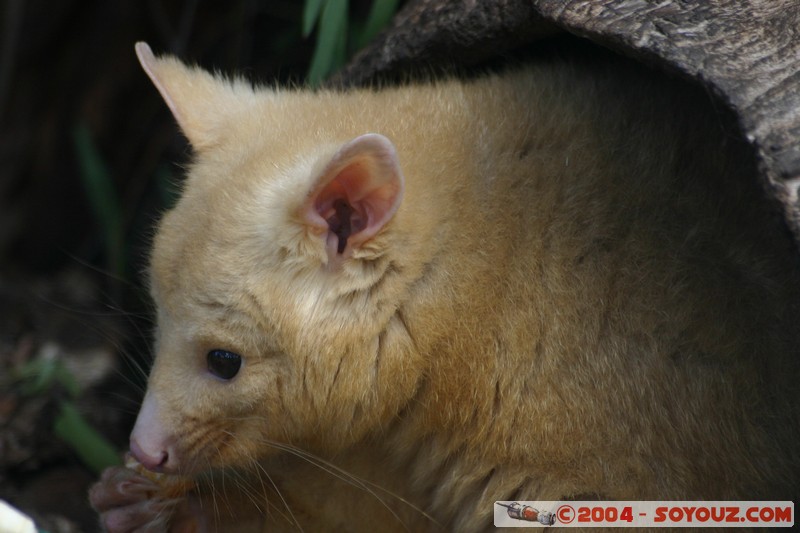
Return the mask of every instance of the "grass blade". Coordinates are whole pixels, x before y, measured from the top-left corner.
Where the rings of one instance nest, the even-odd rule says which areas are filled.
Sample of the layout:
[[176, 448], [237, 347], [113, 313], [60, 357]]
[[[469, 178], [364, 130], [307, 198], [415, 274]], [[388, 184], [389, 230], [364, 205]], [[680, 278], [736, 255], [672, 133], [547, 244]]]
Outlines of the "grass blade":
[[302, 17], [302, 35], [305, 39], [310, 35], [319, 16], [320, 10], [324, 0], [305, 0], [305, 2]]
[[93, 212], [98, 225], [103, 228], [106, 251], [110, 270], [119, 277], [123, 277], [124, 271], [124, 249], [121, 212], [121, 207], [112, 182], [111, 176], [92, 139], [88, 128], [83, 124], [78, 124], [73, 131], [73, 140], [77, 157], [81, 170], [80, 175]]
[[346, 34], [347, 24], [348, 0], [327, 0], [322, 10], [316, 45], [308, 75], [308, 81], [311, 86], [317, 86], [333, 69], [336, 59], [337, 49], [340, 45], [342, 34]]
[[55, 434], [69, 444], [83, 462], [97, 474], [107, 467], [120, 464], [121, 462], [119, 454], [115, 448], [92, 427], [87, 422], [71, 402], [65, 401], [61, 403], [61, 411], [56, 419], [54, 428]]
[[366, 23], [360, 37], [357, 47], [362, 48], [380, 32], [388, 23], [396, 12], [400, 0], [373, 0], [372, 6], [368, 15]]

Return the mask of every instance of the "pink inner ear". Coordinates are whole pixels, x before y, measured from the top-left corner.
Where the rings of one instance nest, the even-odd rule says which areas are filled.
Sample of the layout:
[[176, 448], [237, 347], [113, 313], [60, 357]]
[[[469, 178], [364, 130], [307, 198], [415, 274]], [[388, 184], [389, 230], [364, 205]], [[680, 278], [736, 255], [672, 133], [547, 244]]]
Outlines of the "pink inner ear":
[[369, 222], [369, 206], [367, 201], [363, 200], [359, 201], [359, 192], [361, 180], [355, 176], [358, 169], [349, 167], [342, 171], [320, 191], [315, 202], [315, 207], [319, 215], [327, 222], [331, 238], [335, 236], [337, 240], [336, 247], [338, 255], [343, 253], [351, 236], [363, 230]]
[[326, 248], [331, 259], [337, 256], [349, 256], [353, 250], [375, 235], [391, 218], [399, 206], [403, 191], [403, 179], [398, 166], [396, 153], [392, 144], [385, 137], [375, 134], [363, 135], [347, 144], [334, 158], [320, 181], [320, 185], [313, 197], [313, 212], [308, 220], [316, 225], [323, 221], [327, 227]]

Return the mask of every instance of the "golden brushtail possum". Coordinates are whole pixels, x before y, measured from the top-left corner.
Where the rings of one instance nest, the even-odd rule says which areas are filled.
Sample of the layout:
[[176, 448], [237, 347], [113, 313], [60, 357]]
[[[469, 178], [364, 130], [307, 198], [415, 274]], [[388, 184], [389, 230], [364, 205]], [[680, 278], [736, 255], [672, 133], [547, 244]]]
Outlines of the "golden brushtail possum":
[[113, 469], [92, 491], [92, 499], [109, 531], [126, 531], [172, 517], [174, 529], [343, 531], [404, 530], [491, 531], [494, 501], [570, 499], [659, 500], [791, 499], [798, 495], [798, 271], [791, 240], [761, 199], [747, 151], [725, 127], [703, 93], [619, 59], [536, 60], [527, 65], [468, 81], [449, 80], [376, 90], [320, 91], [262, 88], [186, 66], [172, 57], [156, 57], [140, 42], [138, 56], [195, 151], [181, 198], [157, 227], [149, 278], [158, 313], [156, 356], [130, 446], [134, 458], [148, 470], [194, 477], [195, 487], [177, 500], [129, 487], [146, 482], [132, 470]]

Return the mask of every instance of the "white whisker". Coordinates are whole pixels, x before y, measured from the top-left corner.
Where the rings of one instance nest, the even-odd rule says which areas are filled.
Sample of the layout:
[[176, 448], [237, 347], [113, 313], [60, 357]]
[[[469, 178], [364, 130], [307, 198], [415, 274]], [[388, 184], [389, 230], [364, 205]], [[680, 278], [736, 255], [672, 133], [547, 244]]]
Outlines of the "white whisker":
[[408, 528], [399, 516], [385, 500], [377, 494], [376, 489], [392, 499], [402, 503], [440, 527], [443, 527], [435, 518], [406, 499], [399, 495], [375, 483], [350, 473], [334, 464], [311, 453], [291, 445], [264, 439], [264, 443], [300, 458], [328, 473], [338, 479], [368, 493], [381, 503], [397, 520], [407, 531]]

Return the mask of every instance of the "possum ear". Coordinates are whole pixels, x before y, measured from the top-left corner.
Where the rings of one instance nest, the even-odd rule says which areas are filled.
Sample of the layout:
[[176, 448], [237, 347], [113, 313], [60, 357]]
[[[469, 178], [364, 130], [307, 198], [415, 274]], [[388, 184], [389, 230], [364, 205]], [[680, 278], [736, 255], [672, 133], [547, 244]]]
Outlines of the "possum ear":
[[195, 150], [201, 151], [215, 144], [222, 134], [224, 121], [232, 114], [245, 107], [253, 93], [249, 87], [217, 78], [202, 69], [189, 67], [173, 57], [167, 56], [156, 57], [146, 43], [138, 42], [134, 48], [141, 65], [156, 87], [184, 133]]
[[364, 134], [343, 145], [326, 166], [315, 183], [303, 208], [302, 215], [307, 224], [323, 235], [329, 260], [334, 262], [351, 256], [354, 250], [359, 248], [382, 229], [397, 211], [403, 196], [404, 182], [395, 148], [389, 139], [379, 134]]

